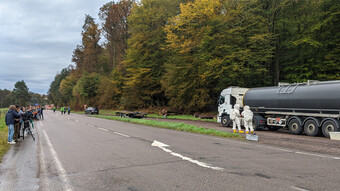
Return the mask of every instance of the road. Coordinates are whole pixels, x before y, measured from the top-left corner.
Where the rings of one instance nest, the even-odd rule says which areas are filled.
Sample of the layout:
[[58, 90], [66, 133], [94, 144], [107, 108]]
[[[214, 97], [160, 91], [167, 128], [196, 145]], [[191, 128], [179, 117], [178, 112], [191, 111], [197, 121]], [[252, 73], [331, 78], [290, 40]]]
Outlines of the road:
[[204, 191], [213, 190], [238, 190], [285, 191], [289, 190], [298, 191], [315, 190], [330, 191], [337, 190], [340, 186], [340, 156], [320, 154], [255, 143], [176, 131], [90, 117], [76, 114], [62, 115], [46, 111], [44, 120], [35, 122], [36, 129], [35, 133], [36, 141], [27, 136], [24, 141], [12, 146], [0, 165], [0, 190], [43, 190], [58, 190], [80, 191], [87, 190], [125, 190], [129, 191], [172, 190], [200, 190]]

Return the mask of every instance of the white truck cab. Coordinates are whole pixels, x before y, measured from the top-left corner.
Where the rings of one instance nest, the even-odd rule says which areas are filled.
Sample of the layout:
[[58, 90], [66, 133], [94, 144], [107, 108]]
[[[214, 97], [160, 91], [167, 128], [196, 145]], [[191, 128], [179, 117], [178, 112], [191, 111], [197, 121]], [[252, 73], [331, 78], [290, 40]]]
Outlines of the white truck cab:
[[228, 126], [230, 122], [229, 116], [231, 110], [235, 104], [240, 104], [241, 107], [243, 107], [243, 96], [248, 90], [248, 88], [232, 87], [228, 87], [230, 88], [225, 89], [222, 91], [218, 100], [218, 114], [217, 121], [218, 123], [222, 123], [223, 126]]

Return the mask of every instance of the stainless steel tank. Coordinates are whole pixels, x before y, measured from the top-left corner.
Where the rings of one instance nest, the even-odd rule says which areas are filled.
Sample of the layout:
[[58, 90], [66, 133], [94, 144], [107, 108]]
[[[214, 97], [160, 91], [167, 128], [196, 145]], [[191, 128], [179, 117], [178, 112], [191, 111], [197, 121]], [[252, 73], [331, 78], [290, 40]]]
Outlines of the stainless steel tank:
[[326, 112], [330, 112], [335, 113], [340, 111], [340, 81], [328, 81], [324, 82], [320, 82], [309, 84], [306, 83], [302, 84], [293, 84], [280, 86], [270, 87], [257, 88], [249, 89], [245, 94], [243, 98], [243, 105], [248, 105], [253, 108], [257, 108], [261, 110], [290, 110], [303, 111]]

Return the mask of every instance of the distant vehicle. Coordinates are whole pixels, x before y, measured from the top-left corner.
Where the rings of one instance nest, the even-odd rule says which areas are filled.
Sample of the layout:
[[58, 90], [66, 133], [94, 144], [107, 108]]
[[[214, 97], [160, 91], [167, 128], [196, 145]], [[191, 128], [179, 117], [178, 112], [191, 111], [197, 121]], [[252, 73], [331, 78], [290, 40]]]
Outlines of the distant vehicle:
[[84, 113], [87, 114], [99, 114], [99, 112], [98, 108], [94, 107], [88, 107], [85, 111]]

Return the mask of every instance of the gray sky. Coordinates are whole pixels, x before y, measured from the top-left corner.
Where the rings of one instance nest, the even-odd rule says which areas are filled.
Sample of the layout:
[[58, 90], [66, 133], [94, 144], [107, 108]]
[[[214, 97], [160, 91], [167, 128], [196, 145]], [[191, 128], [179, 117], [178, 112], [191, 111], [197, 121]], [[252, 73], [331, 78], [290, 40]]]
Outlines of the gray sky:
[[24, 80], [30, 91], [42, 94], [46, 94], [57, 72], [71, 64], [72, 53], [77, 44], [81, 44], [81, 32], [86, 13], [95, 18], [97, 23], [99, 21], [98, 16], [99, 8], [106, 3], [111, 1], [107, 0], [0, 0], [0, 89], [6, 89], [13, 90], [14, 84], [18, 81]]

